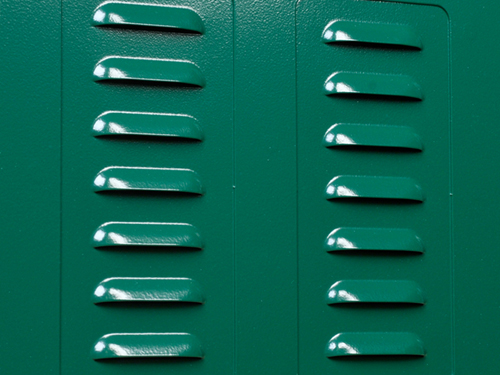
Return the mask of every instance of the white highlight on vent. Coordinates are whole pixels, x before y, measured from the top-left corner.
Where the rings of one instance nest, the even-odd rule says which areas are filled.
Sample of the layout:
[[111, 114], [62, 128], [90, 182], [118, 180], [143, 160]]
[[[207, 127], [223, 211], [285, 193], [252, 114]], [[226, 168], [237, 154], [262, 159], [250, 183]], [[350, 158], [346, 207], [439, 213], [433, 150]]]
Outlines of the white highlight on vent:
[[338, 344], [339, 349], [345, 349], [347, 353], [352, 354], [359, 354], [359, 351], [355, 349], [355, 348], [351, 346], [346, 343], [343, 342]]
[[94, 346], [95, 351], [99, 352], [103, 350], [105, 348], [105, 344], [101, 341], [100, 341], [96, 343], [95, 348]]
[[109, 238], [116, 244], [127, 244], [129, 243], [128, 239], [119, 234], [114, 232], [109, 232], [111, 233], [108, 233]]
[[124, 129], [120, 124], [114, 122], [110, 122], [109, 125], [109, 129], [110, 133], [125, 133], [126, 131], [125, 127]]
[[93, 130], [96, 131], [102, 131], [104, 129], [105, 123], [102, 119], [98, 119], [95, 123], [93, 127]]
[[[356, 92], [352, 87], [342, 82], [338, 82], [340, 83], [337, 83], [336, 88], [337, 92], [346, 93], [352, 93]], [[334, 85], [332, 82], [328, 82], [331, 83], [332, 83], [332, 90]], [[328, 88], [328, 84], [327, 85], [327, 90]], [[329, 91], [331, 90], [330, 88]]]
[[[350, 249], [356, 249], [357, 247], [350, 241], [345, 238], [341, 237], [337, 239], [337, 246], [341, 248]], [[329, 242], [330, 244], [330, 240], [333, 240], [333, 241], [332, 245], [335, 241], [334, 240], [333, 238], [330, 238]]]
[[119, 15], [114, 13], [110, 13], [109, 18], [111, 22], [118, 23], [124, 23], [124, 18]]
[[117, 344], [112, 344], [110, 343], [108, 348], [118, 356], [127, 356], [129, 353], [126, 349]]
[[105, 231], [104, 231], [101, 229], [99, 229], [94, 235], [94, 240], [97, 241], [102, 241], [104, 239], [105, 235]]
[[335, 34], [336, 38], [334, 39], [339, 40], [343, 40], [345, 41], [354, 40], [351, 36], [343, 31], [339, 31], [341, 30], [338, 31], [337, 30]]
[[117, 68], [109, 68], [109, 77], [112, 78], [118, 78], [116, 79], [122, 78], [126, 78], [127, 76], [124, 72]]
[[99, 285], [96, 289], [94, 293], [97, 297], [101, 297], [105, 294], [106, 290], [102, 285]]
[[100, 9], [94, 14], [94, 21], [98, 22], [102, 22], [104, 19], [106, 14], [105, 13], [105, 12]]
[[324, 38], [330, 40], [332, 38], [333, 34], [334, 33], [330, 30], [327, 30], [324, 35]]
[[[343, 134], [337, 134], [336, 137], [336, 142], [339, 144], [355, 144], [354, 140], [353, 140], [349, 137]], [[330, 133], [329, 135], [331, 135]], [[332, 136], [333, 138], [333, 135]], [[328, 137], [327, 138], [328, 140]]]
[[125, 291], [113, 288], [110, 288], [109, 293], [111, 295], [115, 298], [119, 300], [131, 300], [133, 299], [131, 294], [126, 292]]
[[354, 191], [350, 189], [345, 186], [341, 186], [337, 187], [337, 192], [339, 196], [344, 196], [355, 197], [359, 196]]
[[[121, 189], [125, 189], [129, 188], [129, 185], [125, 182], [117, 178], [111, 177], [108, 182], [110, 187], [112, 188]], [[101, 184], [100, 186], [102, 186]]]
[[94, 75], [99, 77], [103, 77], [106, 71], [105, 67], [99, 64], [99, 65], [96, 66], [93, 73]]
[[95, 179], [93, 184], [99, 187], [103, 187], [106, 181], [106, 180], [102, 175], [98, 175]]

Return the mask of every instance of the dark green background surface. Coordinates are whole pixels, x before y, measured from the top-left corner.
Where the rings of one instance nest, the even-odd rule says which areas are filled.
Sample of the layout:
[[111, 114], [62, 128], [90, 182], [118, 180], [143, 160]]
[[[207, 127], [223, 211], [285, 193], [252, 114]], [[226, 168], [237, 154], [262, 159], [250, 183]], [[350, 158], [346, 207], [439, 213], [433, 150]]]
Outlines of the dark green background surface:
[[[497, 374], [499, 366], [494, 350], [498, 344], [498, 230], [498, 119], [499, 54], [495, 41], [500, 4], [492, 0], [478, 3], [467, 0], [413, 1], [414, 5], [368, 1], [235, 1], [146, 1], [161, 4], [181, 4], [197, 10], [205, 24], [205, 35], [188, 35], [156, 30], [96, 28], [91, 25], [92, 10], [101, 2], [1, 0], [1, 104], [3, 124], [0, 140], [0, 167], [2, 224], [1, 269], [1, 372], [7, 374], [167, 373], [254, 374], [364, 373]], [[106, 221], [142, 221], [187, 222], [198, 226], [207, 245], [202, 251], [102, 251], [91, 248], [91, 233]], [[206, 290], [207, 302], [200, 306], [96, 306], [90, 301], [93, 288], [106, 277], [192, 277]], [[191, 332], [201, 339], [207, 355], [203, 360], [94, 362], [89, 355], [94, 341], [108, 332]], [[169, 86], [93, 83], [92, 70], [100, 58], [118, 56], [183, 59], [195, 62], [205, 75], [207, 86], [201, 90]], [[126, 139], [95, 138], [90, 134], [94, 118], [108, 110], [183, 113], [198, 117], [207, 139], [202, 142], [130, 138]], [[326, 254], [321, 243], [334, 226], [408, 226], [418, 231], [427, 246], [424, 256], [362, 258]], [[202, 197], [167, 196], [163, 194], [93, 193], [92, 180], [101, 169], [111, 165], [194, 169], [207, 187]], [[429, 295], [424, 307], [386, 308], [329, 307], [323, 300], [328, 286], [343, 278], [415, 279]], [[423, 204], [387, 205], [328, 202], [322, 195], [327, 182], [337, 174], [412, 176], [420, 182], [428, 198]], [[325, 97], [322, 92], [323, 81], [336, 70], [410, 74], [419, 80], [426, 96], [424, 102], [360, 101]], [[428, 351], [426, 358], [398, 360], [377, 359], [331, 360], [324, 356], [324, 345], [336, 332], [406, 330], [420, 334]], [[325, 149], [320, 140], [328, 127], [339, 121], [411, 125], [418, 129], [426, 147], [422, 153], [339, 150]], [[371, 48], [338, 47], [321, 43], [321, 30], [333, 18], [413, 24], [421, 34], [425, 48], [421, 52]]]

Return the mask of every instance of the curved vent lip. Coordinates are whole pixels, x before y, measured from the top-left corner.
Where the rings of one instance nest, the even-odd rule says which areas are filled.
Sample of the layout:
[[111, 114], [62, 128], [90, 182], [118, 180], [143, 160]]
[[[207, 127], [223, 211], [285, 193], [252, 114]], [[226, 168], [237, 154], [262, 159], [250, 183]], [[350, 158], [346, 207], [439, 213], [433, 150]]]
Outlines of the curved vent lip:
[[205, 30], [203, 22], [199, 15], [193, 10], [189, 8], [173, 6], [166, 6], [151, 4], [112, 2], [105, 2], [97, 7], [93, 14], [92, 23], [95, 26], [109, 26], [159, 28], [173, 30], [181, 32], [185, 31], [203, 34]]
[[338, 123], [328, 129], [323, 139], [323, 145], [326, 147], [356, 146], [361, 147], [367, 146], [372, 147], [409, 149], [423, 151], [423, 144], [421, 138], [411, 127], [403, 126], [378, 125], [372, 124], [356, 124]]
[[134, 81], [159, 82], [179, 84], [183, 84], [193, 86], [204, 87], [206, 83], [202, 71], [193, 63], [188, 61], [178, 60], [156, 59], [125, 57], [110, 56], [99, 61], [96, 65], [93, 72], [93, 77], [94, 81], [116, 80], [121, 81]]
[[407, 280], [341, 280], [332, 285], [328, 291], [326, 297], [326, 302], [330, 305], [352, 303], [395, 303], [424, 305], [426, 300], [423, 291], [416, 282]]
[[93, 304], [124, 302], [184, 302], [201, 304], [205, 302], [205, 296], [199, 283], [189, 278], [133, 278], [116, 277], [106, 279], [100, 282], [96, 288], [92, 296]]
[[196, 172], [188, 169], [160, 168], [128, 167], [107, 167], [100, 171], [96, 176], [93, 183], [93, 187], [95, 192], [106, 191], [122, 191], [126, 190], [139, 191], [153, 191], [178, 192], [196, 194], [200, 195], [204, 193], [204, 188]]
[[325, 95], [342, 95], [361, 94], [369, 96], [387, 96], [399, 98], [404, 97], [423, 101], [424, 97], [421, 87], [412, 77], [404, 75], [397, 75], [368, 73], [346, 72], [335, 72], [327, 79], [324, 85], [324, 91]]
[[95, 137], [108, 136], [122, 136], [133, 135], [159, 137], [167, 137], [191, 139], [201, 141], [204, 139], [204, 134], [197, 120], [191, 116], [179, 114], [145, 113], [137, 112], [109, 111], [100, 115], [94, 122], [92, 129], [92, 133]]
[[334, 230], [329, 234], [325, 241], [324, 246], [327, 252], [352, 251], [361, 251], [365, 250], [382, 251], [399, 251], [420, 253], [424, 253], [425, 249], [422, 241], [414, 230], [403, 228], [366, 228], [342, 227]]
[[326, 356], [332, 358], [346, 356], [395, 356], [399, 355], [419, 357], [425, 356], [426, 352], [423, 344], [419, 337], [415, 334], [406, 332], [350, 332], [348, 333], [340, 333], [336, 335], [328, 342], [325, 352]]
[[322, 39], [324, 43], [367, 43], [377, 45], [400, 47], [408, 47], [421, 50], [423, 47], [421, 39], [412, 27], [407, 25], [393, 24], [371, 23], [366, 22], [339, 20], [334, 20], [327, 25], [322, 35]]
[[93, 236], [92, 241], [92, 246], [96, 248], [119, 246], [159, 246], [174, 247], [203, 248], [203, 240], [201, 235], [197, 228], [190, 224], [178, 223], [151, 223], [129, 222], [108, 222], [98, 227]]
[[91, 355], [94, 360], [122, 358], [174, 357], [199, 358], [204, 358], [204, 352], [201, 343], [197, 337], [191, 334], [185, 333], [114, 333], [102, 336], [94, 345]]
[[424, 195], [421, 187], [412, 178], [400, 177], [359, 176], [342, 175], [334, 178], [326, 185], [325, 194], [326, 199], [364, 198], [383, 199], [396, 199], [401, 200], [424, 201]]

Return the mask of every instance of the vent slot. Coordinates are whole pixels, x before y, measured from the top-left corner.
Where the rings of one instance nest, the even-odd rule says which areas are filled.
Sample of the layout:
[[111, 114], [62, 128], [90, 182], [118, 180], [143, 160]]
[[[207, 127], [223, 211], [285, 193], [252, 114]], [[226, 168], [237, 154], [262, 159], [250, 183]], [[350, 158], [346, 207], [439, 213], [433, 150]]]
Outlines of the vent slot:
[[374, 250], [372, 251], [396, 251], [424, 253], [424, 246], [422, 241], [419, 237], [413, 230], [409, 229], [381, 228], [354, 228], [345, 227], [338, 228], [331, 232], [326, 239], [324, 245], [325, 249], [329, 252]]
[[132, 135], [162, 137], [187, 138], [202, 141], [204, 137], [203, 131], [195, 118], [185, 115], [173, 114], [128, 112], [110, 111], [102, 114], [96, 119], [93, 125], [92, 132], [95, 137], [106, 136], [115, 136]]
[[96, 230], [93, 236], [92, 243], [93, 247], [98, 248], [120, 246], [155, 246], [195, 248], [199, 249], [203, 248], [203, 240], [198, 230], [193, 226], [189, 224], [167, 223], [145, 223], [123, 222], [110, 222], [102, 225]]
[[92, 356], [94, 360], [118, 358], [170, 357], [203, 358], [204, 354], [200, 341], [196, 336], [186, 333], [116, 333], [103, 336], [95, 343], [92, 352]]
[[324, 91], [325, 95], [345, 95], [360, 94], [370, 96], [387, 96], [399, 98], [409, 98], [419, 100], [423, 100], [424, 97], [421, 88], [412, 77], [404, 75], [393, 75], [366, 73], [336, 72], [331, 75], [326, 81], [324, 85]]
[[421, 187], [412, 178], [398, 177], [359, 176], [351, 176], [346, 175], [333, 178], [328, 184], [325, 190], [326, 199], [364, 198], [385, 199], [391, 199], [420, 201], [424, 201], [424, 195]]
[[423, 144], [421, 138], [412, 128], [404, 126], [373, 125], [367, 124], [352, 124], [338, 123], [329, 128], [324, 137], [323, 144], [326, 147], [352, 146], [350, 147], [358, 146], [362, 147], [366, 146], [386, 148], [399, 148], [423, 151]]
[[420, 287], [414, 281], [400, 280], [341, 280], [332, 285], [327, 293], [326, 300], [327, 304], [364, 303], [385, 303], [424, 304], [425, 300], [424, 294]]
[[408, 47], [416, 49], [422, 49], [422, 42], [420, 38], [412, 27], [406, 25], [371, 23], [363, 22], [335, 20], [328, 24], [322, 35], [322, 39], [324, 43], [354, 43], [361, 44], [366, 43], [385, 46], [390, 45], [397, 47]]
[[93, 72], [93, 77], [94, 81], [116, 80], [121, 81], [161, 82], [179, 84], [201, 87], [205, 87], [205, 79], [200, 69], [194, 63], [187, 61], [138, 58], [124, 57], [106, 57], [97, 63]]
[[398, 355], [422, 357], [426, 354], [424, 346], [418, 336], [412, 333], [402, 332], [356, 332], [352, 333], [339, 333], [332, 338], [327, 345], [326, 350], [326, 356], [332, 358], [346, 356], [391, 356]]
[[203, 194], [204, 190], [203, 186], [196, 172], [188, 169], [149, 168], [134, 167], [109, 167], [100, 171], [95, 178], [93, 184], [94, 191], [131, 190], [132, 191], [154, 191], [177, 192], [196, 194]]
[[204, 30], [203, 22], [198, 14], [193, 10], [188, 8], [147, 4], [126, 3], [116, 2], [108, 2], [102, 4], [95, 10], [93, 15], [92, 24], [96, 26], [109, 26], [171, 29], [175, 31], [183, 32], [188, 31], [202, 34]]
[[117, 302], [185, 302], [202, 304], [206, 299], [200, 285], [194, 280], [187, 278], [109, 278], [99, 283], [94, 292], [92, 298], [94, 304]]

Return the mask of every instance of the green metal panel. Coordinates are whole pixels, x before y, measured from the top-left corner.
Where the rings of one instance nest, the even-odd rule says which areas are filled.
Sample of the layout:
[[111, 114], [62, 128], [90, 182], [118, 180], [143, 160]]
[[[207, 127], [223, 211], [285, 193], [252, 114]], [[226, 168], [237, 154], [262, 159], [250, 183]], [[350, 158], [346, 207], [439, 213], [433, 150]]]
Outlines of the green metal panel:
[[[66, 0], [63, 9], [63, 163], [62, 362], [62, 374], [152, 374], [167, 370], [170, 374], [231, 373], [234, 365], [233, 170], [232, 163], [233, 123], [233, 71], [232, 5], [230, 1], [168, 1], [169, 8], [138, 5], [133, 12], [118, 4], [103, 6], [100, 0], [82, 1]], [[109, 13], [109, 20], [126, 20], [118, 25], [96, 25], [92, 22], [104, 10]], [[113, 291], [101, 297], [114, 298], [116, 302], [94, 304], [96, 296], [107, 290]], [[172, 284], [172, 278], [195, 279], [198, 286]], [[94, 138], [96, 130], [108, 128], [108, 134]], [[161, 14], [178, 11], [171, 19]]]
[[[450, 146], [448, 38], [448, 19], [446, 13], [435, 7], [368, 2], [302, 0], [297, 7], [298, 196], [299, 262], [299, 333], [300, 373], [305, 374], [326, 373], [417, 374], [424, 372], [431, 374], [450, 373], [451, 340], [450, 229], [449, 182]], [[323, 297], [332, 284], [353, 279], [387, 281], [397, 279], [415, 281], [428, 297], [425, 305], [412, 305], [395, 300], [392, 305], [372, 304], [327, 304]], [[422, 139], [423, 151], [417, 152], [400, 148], [370, 147], [324, 148], [321, 144], [325, 131], [334, 123], [379, 124], [410, 127]], [[321, 247], [330, 232], [343, 227], [369, 228], [397, 231], [414, 231], [422, 241], [425, 252], [389, 251], [327, 252]], [[422, 43], [422, 50], [381, 43], [324, 44], [321, 38], [322, 32], [331, 21], [339, 18], [376, 25], [403, 25], [415, 31]], [[380, 285], [364, 282], [365, 300], [378, 299]], [[331, 84], [341, 95], [324, 95], [323, 83], [326, 88]], [[394, 281], [384, 287], [385, 293], [394, 294]], [[366, 239], [368, 248], [379, 248], [372, 237]], [[345, 291], [346, 298], [355, 298], [360, 293]], [[339, 236], [336, 241], [349, 242], [348, 236]], [[333, 73], [344, 77], [335, 80], [329, 76]]]
[[1, 0], [0, 5], [0, 104], [1, 119], [0, 142], [0, 182], [1, 186], [0, 203], [0, 296], [0, 373], [5, 375], [24, 374], [59, 374], [60, 313], [60, 168], [61, 40], [61, 0], [52, 0], [37, 2], [26, 0], [7, 1]]
[[498, 51], [494, 48], [500, 4], [496, 1], [444, 0], [293, 0], [281, 1], [219, 0], [27, 1], [0, 0], [2, 27], [2, 112], [5, 120], [0, 139], [0, 178], [5, 189], [1, 199], [2, 216], [1, 287], [3, 301], [0, 373], [4, 374], [200, 374], [441, 374], [498, 374], [499, 364], [492, 349], [498, 344], [498, 251], [497, 149]]

